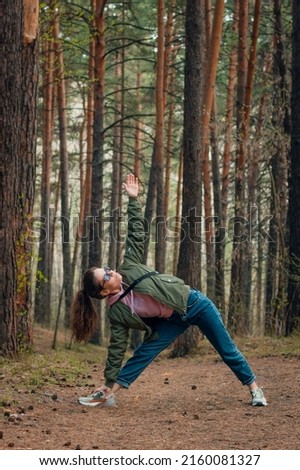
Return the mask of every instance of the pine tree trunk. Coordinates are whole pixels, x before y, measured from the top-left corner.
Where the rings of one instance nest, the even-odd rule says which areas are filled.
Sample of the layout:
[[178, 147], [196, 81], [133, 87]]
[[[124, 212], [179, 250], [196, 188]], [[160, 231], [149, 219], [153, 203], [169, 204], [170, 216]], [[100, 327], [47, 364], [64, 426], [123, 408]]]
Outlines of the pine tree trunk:
[[244, 316], [245, 310], [243, 289], [245, 284], [244, 273], [245, 260], [243, 254], [244, 243], [248, 243], [245, 231], [245, 177], [246, 159], [245, 147], [246, 143], [243, 140], [242, 132], [244, 120], [244, 106], [246, 89], [247, 71], [247, 41], [249, 2], [250, 1], [246, 0], [240, 4], [239, 17], [239, 37], [238, 60], [238, 64], [237, 103], [237, 140], [240, 144], [238, 147], [235, 169], [235, 196], [234, 219], [233, 244], [232, 253], [230, 294], [228, 318], [228, 325], [231, 330], [235, 332], [244, 329]]
[[[135, 141], [134, 164], [134, 173], [136, 177], [140, 178], [141, 170], [141, 148], [142, 128], [142, 124], [140, 118], [139, 118], [136, 123], [135, 137]], [[137, 85], [137, 115], [141, 114], [142, 110], [141, 94], [140, 89], [142, 81], [142, 75], [140, 71], [137, 72], [137, 77], [136, 81]]]
[[222, 35], [222, 31], [224, 10], [224, 0], [216, 0], [212, 29], [210, 27], [210, 22], [208, 18], [206, 29], [208, 31], [207, 44], [208, 51], [203, 100], [202, 129], [202, 149], [203, 171], [204, 193], [205, 225], [206, 259], [207, 257], [207, 295], [212, 298], [215, 288], [215, 272], [214, 233], [214, 224], [212, 208], [213, 207], [212, 198], [212, 184], [211, 169], [209, 161], [209, 143], [211, 115], [213, 106], [218, 59]]
[[292, 88], [291, 111], [291, 155], [290, 170], [289, 193], [289, 213], [288, 217], [289, 231], [289, 270], [288, 299], [286, 329], [285, 334], [289, 335], [299, 327], [300, 315], [300, 245], [299, 241], [300, 225], [300, 162], [299, 158], [300, 152], [300, 4], [295, 0], [293, 2], [293, 31], [292, 54]]
[[55, 52], [58, 65], [57, 76], [57, 98], [59, 126], [60, 160], [61, 198], [61, 214], [62, 244], [63, 272], [63, 284], [65, 299], [65, 326], [69, 328], [70, 318], [70, 310], [72, 299], [72, 280], [71, 261], [70, 238], [70, 222], [69, 199], [69, 177], [67, 139], [66, 91], [65, 87], [64, 66], [64, 61], [60, 36], [59, 19], [58, 14], [55, 19], [54, 27], [55, 45]]
[[0, 202], [1, 223], [0, 240], [0, 355], [13, 357], [17, 355], [18, 348], [17, 337], [17, 308], [16, 304], [17, 282], [17, 265], [16, 248], [18, 232], [18, 193], [19, 169], [18, 164], [21, 153], [20, 144], [21, 114], [22, 97], [21, 93], [22, 77], [21, 69], [22, 65], [22, 0], [11, 2], [1, 1], [0, 30], [2, 39], [0, 43], [1, 61], [1, 67], [0, 94], [1, 98], [0, 115]]
[[[185, 27], [186, 35], [185, 69], [184, 134], [183, 188], [182, 201], [182, 217], [184, 218], [181, 229], [181, 239], [177, 275], [184, 279], [186, 283], [196, 288], [200, 288], [201, 258], [201, 200], [202, 174], [201, 145], [202, 115], [203, 83], [202, 79], [204, 70], [205, 52], [202, 46], [205, 41], [205, 0], [187, 0], [186, 9], [186, 23]], [[190, 328], [175, 341], [174, 348], [171, 354], [175, 357], [187, 354], [197, 343], [199, 336], [198, 329]]]
[[271, 178], [272, 184], [271, 203], [273, 219], [271, 222], [271, 227], [273, 240], [270, 245], [270, 256], [267, 283], [268, 295], [266, 308], [267, 312], [266, 325], [266, 331], [273, 334], [280, 335], [284, 334], [285, 330], [287, 294], [287, 289], [288, 281], [286, 273], [287, 258], [288, 254], [287, 241], [287, 193], [286, 182], [288, 178], [288, 164], [289, 142], [290, 126], [288, 112], [288, 104], [289, 98], [287, 93], [288, 87], [285, 53], [283, 39], [283, 28], [281, 16], [281, 2], [274, 0], [274, 47], [275, 49], [273, 67], [273, 103], [274, 111], [272, 115], [272, 122], [274, 130], [274, 135], [272, 140], [273, 150], [273, 155], [271, 161]]
[[183, 149], [181, 149], [179, 162], [178, 173], [177, 189], [176, 196], [176, 208], [174, 229], [175, 235], [174, 245], [173, 260], [173, 267], [172, 272], [174, 275], [177, 271], [178, 262], [179, 246], [179, 237], [180, 233], [181, 221], [180, 215], [181, 211], [182, 190], [183, 170]]
[[164, 189], [164, 212], [167, 227], [168, 222], [168, 218], [170, 194], [170, 185], [171, 169], [172, 151], [173, 129], [174, 113], [175, 105], [173, 97], [175, 94], [174, 86], [175, 78], [175, 74], [173, 66], [174, 56], [174, 51], [172, 51], [173, 29], [173, 19], [175, 3], [175, 0], [171, 0], [169, 6], [168, 17], [166, 27], [166, 41], [164, 55], [164, 82], [163, 86], [164, 106], [164, 110], [167, 111], [168, 99], [168, 95], [170, 90], [171, 101], [170, 99], [168, 114], [168, 124], [166, 140], [165, 182]]
[[[42, 172], [41, 191], [41, 216], [44, 222], [45, 230], [41, 230], [40, 236], [35, 291], [35, 321], [40, 324], [50, 325], [51, 315], [51, 280], [52, 272], [51, 254], [50, 231], [50, 222], [49, 218], [50, 212], [50, 199], [51, 195], [50, 188], [50, 183], [52, 164], [52, 148], [53, 126], [54, 89], [53, 80], [54, 54], [53, 29], [53, 21], [50, 21], [47, 34], [42, 43], [43, 65], [43, 139], [42, 143], [43, 149]], [[51, 13], [53, 8], [51, 1], [49, 5]]]
[[[102, 266], [102, 248], [103, 220], [102, 214], [103, 204], [103, 136], [104, 114], [104, 88], [105, 60], [104, 11], [106, 0], [96, 0], [95, 20], [97, 33], [95, 45], [95, 70], [94, 105], [95, 109], [94, 120], [93, 145], [92, 176], [91, 211], [91, 219], [92, 221], [90, 233], [89, 250], [89, 266]], [[93, 343], [102, 344], [101, 301], [97, 303], [98, 322], [98, 327], [91, 340]]]
[[[256, 56], [258, 36], [261, 13], [261, 0], [255, 0], [253, 27], [248, 63], [247, 79], [244, 108], [244, 116], [242, 128], [242, 139], [245, 143], [244, 148], [246, 166], [248, 170], [248, 175], [251, 170], [252, 165], [249, 153], [250, 144], [249, 140], [250, 130], [250, 118], [254, 79], [254, 75], [256, 60]], [[244, 266], [243, 270], [244, 274], [243, 281], [242, 290], [244, 294], [243, 299], [244, 309], [243, 316], [244, 318], [243, 323], [244, 323], [243, 332], [250, 333], [251, 315], [250, 305], [251, 303], [252, 281], [252, 275], [253, 271], [252, 266], [252, 249], [253, 251], [252, 241], [249, 234], [248, 239], [243, 249], [244, 251]], [[250, 198], [248, 194], [248, 204], [245, 208], [248, 219], [253, 220], [252, 216], [255, 209], [249, 205]]]
[[155, 252], [155, 268], [160, 272], [165, 272], [166, 248], [166, 223], [164, 209], [164, 164], [165, 160], [164, 155], [164, 113], [165, 109], [164, 104], [164, 92], [163, 88], [164, 84], [164, 36], [165, 32], [164, 23], [164, 17], [165, 9], [164, 0], [158, 0], [157, 5], [157, 18], [158, 30], [157, 53], [156, 78], [156, 158], [157, 162], [156, 171], [157, 188], [156, 201], [156, 229]]
[[[216, 272], [216, 301], [218, 306], [220, 306], [218, 298], [223, 295], [220, 291], [220, 295], [217, 290], [222, 283], [222, 279], [224, 279], [224, 297], [225, 295], [225, 253], [226, 235], [228, 228], [228, 222], [227, 218], [228, 210], [228, 205], [230, 182], [230, 170], [233, 128], [234, 102], [234, 97], [237, 69], [237, 46], [233, 44], [230, 54], [226, 105], [225, 126], [224, 146], [221, 185], [221, 218], [219, 232], [217, 236], [220, 246], [216, 254], [217, 271]], [[234, 6], [233, 17], [232, 30], [234, 37], [238, 32], [239, 0], [235, 0]], [[227, 312], [224, 305], [222, 312], [227, 320]]]
[[147, 260], [148, 256], [150, 243], [152, 234], [151, 233], [151, 228], [153, 217], [156, 198], [157, 185], [156, 172], [156, 167], [157, 163], [156, 156], [156, 142], [154, 142], [152, 153], [151, 164], [149, 175], [147, 196], [145, 210], [144, 214], [145, 228], [146, 240], [145, 238], [144, 252], [143, 263], [147, 265]]
[[[252, 220], [261, 221], [263, 212], [262, 209], [262, 189], [258, 182], [259, 172], [260, 168], [263, 163], [263, 159], [260, 155], [260, 145], [264, 121], [266, 113], [266, 107], [268, 92], [265, 92], [260, 99], [259, 109], [255, 134], [256, 138], [252, 145], [249, 157], [248, 182], [248, 213], [252, 213], [254, 217]], [[258, 235], [257, 240], [257, 265], [255, 270], [256, 274], [255, 284], [251, 282], [252, 298], [250, 309], [252, 313], [250, 317], [250, 334], [255, 335], [259, 335], [264, 333], [264, 316], [263, 301], [265, 293], [265, 285], [263, 280], [263, 276], [265, 271], [264, 250], [265, 242], [262, 237]], [[266, 77], [270, 75], [271, 70], [272, 60], [271, 54], [267, 54], [265, 59], [266, 65]], [[251, 267], [248, 271], [251, 278], [253, 270], [252, 265], [252, 251], [251, 254]]]
[[[95, 69], [95, 38], [93, 34], [90, 34], [89, 51], [89, 63], [88, 70], [89, 84], [87, 100], [87, 135], [86, 166], [85, 181], [84, 206], [84, 210], [83, 241], [81, 251], [81, 272], [84, 273], [89, 267], [89, 254], [91, 214], [91, 199], [92, 177], [93, 142], [94, 128], [94, 91]], [[95, 10], [95, 0], [91, 0], [91, 11], [94, 16]], [[93, 28], [95, 29], [95, 18], [93, 16], [92, 23]]]
[[33, 211], [35, 184], [36, 162], [37, 116], [38, 59], [38, 29], [39, 7], [37, 0], [32, 1], [24, 0], [23, 5], [23, 13], [24, 17], [23, 30], [22, 61], [22, 95], [20, 140], [21, 138], [21, 154], [19, 160], [19, 187], [18, 191], [19, 197], [19, 229], [17, 247], [18, 268], [17, 310], [17, 325], [19, 346], [25, 348], [32, 344], [32, 280], [31, 276], [32, 268], [32, 245], [28, 239], [29, 231], [31, 227], [29, 218], [31, 218]]

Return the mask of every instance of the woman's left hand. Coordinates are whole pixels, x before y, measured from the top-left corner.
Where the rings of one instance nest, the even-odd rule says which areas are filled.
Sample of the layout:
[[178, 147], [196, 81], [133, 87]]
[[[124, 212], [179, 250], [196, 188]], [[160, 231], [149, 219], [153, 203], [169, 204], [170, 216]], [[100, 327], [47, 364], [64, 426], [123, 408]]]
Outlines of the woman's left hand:
[[133, 175], [134, 174], [129, 174], [127, 177], [126, 183], [123, 183], [123, 187], [127, 193], [129, 197], [137, 197], [139, 193], [139, 183], [138, 178]]

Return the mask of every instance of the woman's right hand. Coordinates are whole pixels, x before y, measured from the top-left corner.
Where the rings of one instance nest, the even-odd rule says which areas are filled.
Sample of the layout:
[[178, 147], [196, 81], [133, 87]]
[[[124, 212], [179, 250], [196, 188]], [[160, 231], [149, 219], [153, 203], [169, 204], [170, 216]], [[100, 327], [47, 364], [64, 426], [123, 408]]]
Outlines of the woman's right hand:
[[99, 388], [95, 389], [93, 393], [100, 391], [103, 391], [104, 392], [106, 397], [108, 397], [111, 393], [111, 388], [108, 387], [104, 385], [100, 386]]

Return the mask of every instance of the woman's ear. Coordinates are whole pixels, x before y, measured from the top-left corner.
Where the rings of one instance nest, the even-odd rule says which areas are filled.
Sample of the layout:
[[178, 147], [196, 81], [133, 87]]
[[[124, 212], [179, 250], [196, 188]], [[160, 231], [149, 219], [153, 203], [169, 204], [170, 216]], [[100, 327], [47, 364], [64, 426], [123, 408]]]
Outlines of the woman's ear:
[[110, 292], [109, 289], [102, 289], [100, 292], [100, 293], [102, 297], [106, 297]]

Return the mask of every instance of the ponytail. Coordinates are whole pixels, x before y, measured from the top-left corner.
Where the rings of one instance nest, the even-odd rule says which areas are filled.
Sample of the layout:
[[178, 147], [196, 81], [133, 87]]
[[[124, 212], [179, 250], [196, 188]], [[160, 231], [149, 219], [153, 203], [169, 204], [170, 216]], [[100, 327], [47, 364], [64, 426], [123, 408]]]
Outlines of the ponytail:
[[92, 335], [96, 327], [97, 323], [97, 315], [91, 300], [88, 294], [82, 289], [77, 292], [74, 298], [71, 308], [71, 315], [72, 329], [75, 340], [78, 342], [88, 341]]

